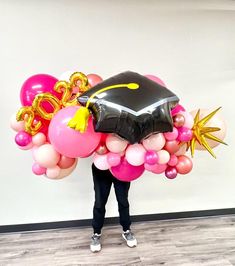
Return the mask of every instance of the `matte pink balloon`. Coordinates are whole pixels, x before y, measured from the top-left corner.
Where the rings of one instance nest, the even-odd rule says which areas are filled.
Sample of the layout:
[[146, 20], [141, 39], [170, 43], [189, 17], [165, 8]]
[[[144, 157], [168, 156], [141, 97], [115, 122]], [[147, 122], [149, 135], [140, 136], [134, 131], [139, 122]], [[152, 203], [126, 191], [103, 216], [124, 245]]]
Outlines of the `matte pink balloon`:
[[165, 138], [163, 134], [161, 133], [157, 133], [159, 134], [153, 134], [147, 138], [142, 141], [143, 145], [146, 150], [153, 150], [157, 151], [161, 150], [164, 147], [165, 143]]
[[93, 161], [95, 166], [99, 169], [102, 170], [107, 170], [111, 167], [110, 166], [107, 161], [107, 155], [105, 154], [103, 155], [95, 154]]
[[168, 151], [164, 150], [161, 150], [157, 152], [158, 156], [158, 164], [166, 164], [168, 163], [170, 159], [170, 155]]
[[130, 182], [138, 178], [143, 174], [144, 170], [145, 170], [144, 165], [136, 166], [134, 166], [128, 163], [126, 159], [122, 159], [121, 163], [117, 166], [113, 167], [111, 167], [111, 171], [113, 175], [113, 176], [122, 181]]
[[144, 76], [151, 80], [157, 83], [162, 86], [166, 87], [165, 83], [159, 78], [157, 76], [149, 74], [148, 74]]
[[164, 136], [166, 140], [173, 140], [177, 139], [178, 135], [178, 131], [176, 127], [173, 127], [173, 131], [171, 132], [164, 133]]
[[165, 175], [168, 179], [172, 179], [176, 178], [178, 173], [176, 168], [174, 167], [169, 166], [165, 171]]
[[67, 125], [76, 112], [80, 107], [78, 106], [71, 106], [60, 110], [52, 119], [49, 128], [49, 137], [50, 141], [56, 150], [63, 155], [71, 158], [82, 157], [87, 157], [91, 155], [97, 147], [100, 141], [101, 135], [100, 133], [94, 131], [93, 123], [91, 117], [89, 118], [88, 125], [87, 129], [85, 133], [80, 133], [80, 132], [70, 128]]
[[157, 163], [158, 161], [158, 155], [156, 151], [152, 150], [148, 150], [145, 154], [145, 162], [146, 164], [153, 165]]
[[120, 153], [124, 151], [126, 148], [128, 144], [128, 142], [126, 140], [122, 139], [118, 136], [114, 134], [109, 134], [106, 139], [106, 146], [110, 152], [116, 153]]
[[60, 167], [56, 165], [56, 166], [49, 168], [46, 170], [46, 176], [51, 179], [57, 179], [59, 176], [61, 171]]
[[88, 81], [89, 83], [91, 87], [92, 87], [98, 84], [104, 80], [98, 75], [96, 74], [89, 74], [87, 75]]
[[170, 160], [168, 162], [169, 167], [170, 166], [174, 166], [178, 163], [178, 159], [176, 155], [172, 154], [171, 153]]
[[182, 142], [187, 142], [191, 140], [193, 136], [193, 133], [191, 129], [185, 127], [181, 127], [179, 128], [178, 129], [178, 137], [177, 139]]
[[172, 109], [171, 114], [173, 116], [177, 114], [182, 111], [185, 111], [185, 108], [181, 105], [179, 104], [177, 105]]
[[38, 133], [32, 137], [32, 141], [34, 145], [39, 146], [40, 146], [46, 143], [46, 138], [45, 134], [44, 134], [40, 132]]
[[165, 172], [166, 168], [167, 168], [167, 164], [160, 164], [150, 165], [145, 163], [144, 165], [145, 169], [152, 172], [156, 174], [160, 174], [164, 172]]
[[25, 129], [25, 122], [23, 121], [17, 121], [16, 118], [16, 114], [13, 114], [10, 119], [10, 126], [13, 130], [17, 132], [22, 131], [26, 130]]
[[188, 112], [184, 111], [180, 111], [179, 114], [183, 115], [185, 120], [183, 126], [184, 127], [191, 129], [192, 129], [192, 128], [194, 124], [194, 117]]
[[24, 147], [28, 145], [32, 142], [32, 136], [26, 132], [25, 131], [21, 131], [17, 133], [15, 137], [15, 140], [16, 144], [22, 147]]
[[173, 141], [167, 141], [164, 147], [165, 151], [166, 150], [171, 154], [173, 154], [177, 152], [180, 148], [179, 141], [175, 140], [171, 140]]
[[121, 158], [120, 154], [114, 153], [109, 152], [107, 155], [107, 161], [110, 167], [116, 166], [120, 164], [121, 160]]
[[38, 163], [34, 163], [32, 167], [32, 170], [35, 175], [41, 175], [45, 174], [47, 169], [43, 167], [41, 167]]
[[142, 144], [132, 144], [134, 145], [129, 145], [127, 149], [126, 148], [126, 153], [125, 155], [126, 159], [131, 165], [138, 166], [143, 164], [145, 160], [145, 155], [146, 151], [143, 146]]
[[[23, 106], [31, 106], [34, 99], [37, 94], [48, 92], [54, 95], [58, 98], [61, 99], [62, 94], [60, 94], [54, 91], [54, 88], [53, 90], [55, 84], [58, 80], [54, 77], [50, 75], [46, 74], [37, 74], [30, 77], [23, 83], [20, 94], [20, 99]], [[42, 105], [49, 113], [53, 110], [52, 106], [48, 103], [43, 103]]]
[[71, 167], [74, 163], [75, 162], [75, 158], [70, 158], [63, 155], [62, 155], [59, 162], [58, 161], [58, 166], [62, 169], [66, 169]]
[[192, 169], [193, 165], [192, 160], [188, 157], [184, 155], [182, 155], [178, 157], [178, 162], [176, 166], [177, 171], [181, 174], [185, 174], [189, 173]]
[[40, 166], [48, 168], [54, 167], [58, 163], [60, 159], [60, 155], [54, 148], [51, 144], [44, 144], [37, 149], [35, 150], [34, 155], [35, 160]]

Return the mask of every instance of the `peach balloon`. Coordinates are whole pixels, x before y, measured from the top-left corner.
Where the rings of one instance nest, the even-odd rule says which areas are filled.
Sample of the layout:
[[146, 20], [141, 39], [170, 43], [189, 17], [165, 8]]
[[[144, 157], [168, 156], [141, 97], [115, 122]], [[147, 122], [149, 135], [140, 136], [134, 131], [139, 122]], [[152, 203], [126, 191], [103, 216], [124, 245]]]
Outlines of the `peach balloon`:
[[75, 158], [70, 158], [63, 155], [62, 155], [59, 162], [58, 161], [58, 166], [62, 169], [66, 169], [71, 167], [74, 163], [75, 162]]
[[126, 148], [128, 144], [128, 142], [126, 140], [122, 139], [118, 136], [113, 134], [111, 134], [107, 136], [106, 141], [106, 146], [108, 149], [110, 151], [114, 153], [119, 153], [123, 152]]
[[49, 168], [46, 170], [46, 176], [51, 179], [57, 179], [59, 177], [60, 173], [61, 170], [59, 166], [56, 165], [56, 166]]
[[157, 152], [158, 156], [158, 164], [167, 164], [170, 159], [170, 155], [168, 151], [164, 150], [161, 150]]
[[166, 150], [171, 154], [173, 154], [177, 152], [180, 148], [179, 141], [175, 140], [171, 140], [173, 141], [167, 141], [164, 147], [165, 151]]
[[176, 168], [179, 174], [183, 174], [183, 175], [188, 173], [192, 170], [193, 166], [192, 160], [188, 157], [184, 155], [182, 155], [178, 157], [178, 162], [176, 166]]
[[70, 175], [75, 169], [77, 165], [78, 159], [75, 159], [75, 160], [74, 164], [70, 167], [66, 169], [62, 169], [60, 170], [60, 174], [55, 178], [56, 180], [61, 179]]
[[181, 111], [178, 113], [184, 116], [184, 122], [183, 127], [186, 127], [190, 129], [193, 127], [194, 123], [194, 119], [191, 113], [185, 111]]
[[157, 151], [161, 150], [164, 146], [166, 141], [165, 142], [165, 138], [163, 134], [161, 133], [157, 133], [159, 134], [153, 134], [151, 135], [147, 138], [142, 141], [143, 145], [146, 150], [153, 150]]
[[54, 167], [58, 163], [60, 159], [60, 155], [54, 148], [51, 144], [45, 144], [41, 146], [36, 150], [35, 149], [34, 156], [35, 160], [40, 166], [48, 168]]
[[180, 147], [176, 153], [174, 154], [177, 156], [184, 155], [187, 151], [187, 145], [185, 144], [181, 145], [180, 146]]
[[44, 134], [40, 132], [38, 133], [37, 134], [33, 136], [32, 140], [33, 144], [37, 146], [41, 146], [41, 145], [45, 144], [46, 140], [46, 138], [45, 134]]
[[25, 122], [23, 121], [17, 121], [16, 118], [16, 114], [13, 114], [10, 119], [10, 126], [13, 130], [17, 132], [22, 131], [26, 130], [25, 129]]

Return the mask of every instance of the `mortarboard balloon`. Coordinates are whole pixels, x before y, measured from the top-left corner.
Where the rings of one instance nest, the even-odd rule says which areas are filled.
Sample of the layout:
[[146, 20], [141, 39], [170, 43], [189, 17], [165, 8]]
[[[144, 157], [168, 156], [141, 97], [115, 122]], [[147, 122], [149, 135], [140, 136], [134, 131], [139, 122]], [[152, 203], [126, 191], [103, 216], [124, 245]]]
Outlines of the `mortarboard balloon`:
[[173, 131], [173, 123], [171, 115], [171, 109], [178, 103], [179, 99], [176, 95], [166, 88], [155, 82], [135, 72], [127, 71], [112, 77], [100, 83], [84, 93], [78, 98], [78, 102], [85, 107], [80, 109], [73, 119], [69, 122], [69, 126], [82, 132], [86, 131], [86, 122], [89, 116], [88, 108], [93, 115], [94, 121], [94, 127], [97, 132], [115, 133], [132, 143], [140, 142], [144, 138], [152, 133]]

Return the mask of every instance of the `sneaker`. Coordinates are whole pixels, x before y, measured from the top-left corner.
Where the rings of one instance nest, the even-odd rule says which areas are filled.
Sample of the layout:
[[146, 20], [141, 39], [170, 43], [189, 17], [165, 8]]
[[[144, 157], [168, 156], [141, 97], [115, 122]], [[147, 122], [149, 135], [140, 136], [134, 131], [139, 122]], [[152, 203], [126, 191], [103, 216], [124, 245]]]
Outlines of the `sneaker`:
[[99, 252], [101, 249], [101, 244], [100, 242], [101, 234], [99, 234], [95, 233], [91, 238], [90, 250], [93, 252]]
[[129, 230], [128, 230], [124, 232], [123, 232], [122, 236], [126, 242], [127, 244], [127, 246], [132, 247], [136, 247], [137, 245], [137, 241], [133, 233]]

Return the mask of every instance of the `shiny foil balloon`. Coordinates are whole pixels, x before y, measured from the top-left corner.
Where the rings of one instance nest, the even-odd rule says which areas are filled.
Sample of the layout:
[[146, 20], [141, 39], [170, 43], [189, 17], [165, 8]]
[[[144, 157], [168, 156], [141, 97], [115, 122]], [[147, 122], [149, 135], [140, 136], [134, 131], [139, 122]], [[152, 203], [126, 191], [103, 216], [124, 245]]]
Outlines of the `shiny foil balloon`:
[[[147, 136], [154, 132], [168, 132], [173, 130], [173, 122], [171, 116], [171, 110], [179, 101], [178, 97], [168, 89], [153, 81], [139, 74], [128, 71], [117, 75], [106, 80], [100, 83], [84, 93], [78, 98], [78, 102], [93, 113], [95, 131], [100, 132], [104, 132], [115, 133], [127, 140], [132, 144], [140, 141]], [[79, 126], [74, 128], [79, 130]], [[81, 120], [81, 116], [78, 116]]]

